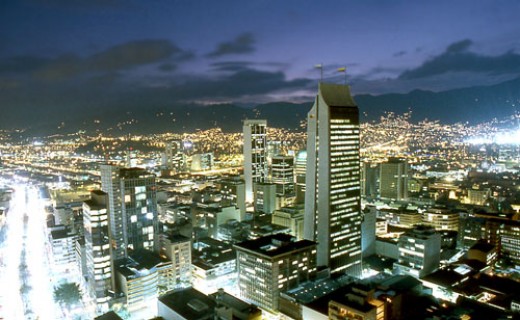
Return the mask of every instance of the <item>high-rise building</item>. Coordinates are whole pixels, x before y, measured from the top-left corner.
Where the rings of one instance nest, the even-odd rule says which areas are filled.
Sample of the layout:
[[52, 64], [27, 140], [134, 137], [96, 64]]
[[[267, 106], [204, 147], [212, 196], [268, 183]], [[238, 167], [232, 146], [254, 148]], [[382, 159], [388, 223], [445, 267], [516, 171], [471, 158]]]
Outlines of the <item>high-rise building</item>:
[[108, 197], [105, 192], [98, 190], [91, 191], [91, 198], [83, 203], [83, 211], [84, 231], [87, 277], [88, 281], [87, 286], [90, 290], [91, 296], [94, 297], [97, 309], [104, 312], [108, 310], [109, 291], [113, 290], [114, 284], [114, 280], [112, 276], [112, 267], [110, 251], [109, 235], [108, 231], [109, 227], [107, 207]]
[[272, 183], [276, 184], [276, 189], [277, 194], [281, 195], [292, 194], [294, 191], [294, 157], [290, 156], [277, 155], [272, 157], [271, 166], [271, 179]]
[[253, 193], [253, 183], [265, 183], [266, 181], [268, 173], [267, 152], [267, 120], [245, 120], [243, 125], [244, 145], [243, 149], [244, 153], [244, 176], [246, 191], [246, 202], [252, 203], [254, 198]]
[[153, 251], [158, 248], [157, 234], [158, 224], [155, 177], [156, 176], [143, 169], [135, 168], [121, 168], [106, 164], [102, 164], [100, 168], [101, 172], [102, 189], [108, 196], [109, 228], [109, 232], [112, 250], [112, 258], [116, 260], [128, 257], [128, 249], [132, 250], [145, 249]]
[[361, 224], [362, 220], [360, 200], [360, 167], [359, 144], [359, 110], [350, 94], [349, 87], [345, 85], [319, 83], [319, 91], [314, 104], [308, 115], [307, 160], [305, 205], [305, 238], [318, 242], [317, 255], [318, 266], [327, 266], [333, 274], [346, 273], [355, 276], [361, 276]]
[[172, 235], [162, 234], [160, 237], [160, 251], [161, 257], [167, 257], [167, 259], [171, 261], [172, 265], [174, 286], [176, 288], [189, 286], [191, 279], [191, 264], [192, 260], [191, 253], [191, 239], [180, 235]]
[[285, 234], [277, 234], [243, 242], [234, 245], [237, 252], [237, 265], [240, 295], [245, 299], [271, 312], [278, 310], [280, 292], [294, 288], [304, 282], [314, 278], [316, 271], [316, 242], [305, 240], [295, 241], [295, 237]]
[[403, 200], [408, 198], [408, 165], [406, 161], [400, 159], [392, 158], [386, 162], [380, 164], [380, 194], [381, 198], [397, 200]]
[[363, 196], [369, 198], [376, 198], [378, 194], [378, 184], [379, 172], [380, 168], [378, 163], [362, 162], [361, 192]]

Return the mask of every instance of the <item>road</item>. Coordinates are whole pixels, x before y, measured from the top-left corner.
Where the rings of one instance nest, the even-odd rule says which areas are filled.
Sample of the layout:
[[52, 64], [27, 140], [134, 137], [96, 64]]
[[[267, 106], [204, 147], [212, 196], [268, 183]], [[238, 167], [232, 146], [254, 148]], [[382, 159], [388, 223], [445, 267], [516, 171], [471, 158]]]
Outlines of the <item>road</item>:
[[2, 307], [0, 314], [5, 320], [32, 319], [45, 320], [64, 319], [64, 314], [59, 306], [54, 303], [53, 296], [52, 259], [45, 224], [45, 213], [42, 202], [39, 198], [36, 189], [23, 185], [16, 185], [7, 219], [4, 240], [0, 245], [0, 255], [2, 262], [0, 273], [0, 281], [2, 288], [0, 295], [0, 303]]

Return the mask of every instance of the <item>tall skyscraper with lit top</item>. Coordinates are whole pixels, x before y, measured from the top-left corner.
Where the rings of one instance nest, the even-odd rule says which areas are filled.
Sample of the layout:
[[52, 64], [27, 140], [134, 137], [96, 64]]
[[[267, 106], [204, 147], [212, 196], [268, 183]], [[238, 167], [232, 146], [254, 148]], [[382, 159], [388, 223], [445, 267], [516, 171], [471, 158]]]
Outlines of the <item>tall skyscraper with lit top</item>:
[[307, 160], [305, 206], [305, 217], [304, 238], [318, 242], [317, 253], [317, 265], [329, 267], [332, 274], [338, 274], [347, 273], [354, 276], [361, 276], [361, 224], [362, 220], [360, 204], [360, 167], [359, 144], [359, 110], [350, 94], [349, 86], [343, 85], [320, 83], [319, 91], [314, 104], [308, 115]]
[[253, 184], [266, 182], [268, 173], [267, 152], [267, 120], [245, 120], [243, 124], [244, 145], [243, 149], [244, 155], [244, 175], [246, 194], [246, 202], [251, 203], [254, 201], [253, 190]]

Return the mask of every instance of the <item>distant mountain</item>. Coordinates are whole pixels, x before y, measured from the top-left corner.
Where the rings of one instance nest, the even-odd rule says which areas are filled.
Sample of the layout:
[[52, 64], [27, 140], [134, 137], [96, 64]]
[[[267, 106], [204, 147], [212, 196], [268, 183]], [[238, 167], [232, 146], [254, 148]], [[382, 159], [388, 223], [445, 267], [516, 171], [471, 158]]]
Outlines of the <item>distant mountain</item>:
[[[313, 102], [303, 103], [276, 102], [264, 104], [251, 108], [242, 107], [232, 104], [201, 105], [191, 104], [155, 107], [150, 105], [142, 106], [143, 102], [113, 107], [109, 109], [79, 110], [73, 113], [54, 112], [45, 112], [45, 116], [19, 117], [17, 121], [10, 121], [11, 127], [30, 127], [26, 134], [33, 135], [44, 135], [56, 133], [76, 132], [81, 129], [91, 133], [98, 131], [111, 133], [115, 135], [160, 132], [190, 132], [218, 127], [227, 132], [238, 132], [242, 130], [242, 120], [247, 119], [267, 119], [269, 126], [301, 130]], [[487, 121], [496, 118], [501, 119], [516, 113], [520, 105], [520, 78], [490, 86], [474, 87], [438, 92], [415, 90], [405, 94], [357, 95], [354, 98], [360, 109], [362, 122], [376, 120], [387, 111], [401, 114], [412, 109], [412, 120], [417, 121], [425, 119], [438, 120], [442, 123], [466, 122], [475, 123]]]
[[520, 78], [490, 86], [484, 86], [465, 88], [439, 92], [415, 90], [405, 94], [386, 94], [377, 96], [369, 95], [358, 95], [354, 97], [362, 113], [366, 114], [365, 120], [377, 120], [384, 111], [392, 111], [396, 113], [403, 113], [412, 109], [412, 120], [421, 120], [425, 119], [438, 120], [442, 123], [450, 123], [463, 122], [478, 123], [490, 120], [494, 118], [502, 118], [512, 115], [520, 109]]

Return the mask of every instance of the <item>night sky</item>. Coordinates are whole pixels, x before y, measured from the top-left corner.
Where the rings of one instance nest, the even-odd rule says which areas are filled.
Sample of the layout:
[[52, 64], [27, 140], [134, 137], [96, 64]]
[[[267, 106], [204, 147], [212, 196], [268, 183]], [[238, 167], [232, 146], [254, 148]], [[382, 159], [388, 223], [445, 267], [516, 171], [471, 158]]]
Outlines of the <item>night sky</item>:
[[335, 70], [346, 65], [348, 81], [354, 93], [370, 93], [407, 92], [414, 89], [440, 90], [496, 83], [518, 77], [520, 73], [520, 0], [468, 1], [353, 1], [255, 0], [246, 1], [100, 0], [2, 0], [0, 4], [0, 108], [5, 116], [12, 110], [103, 108], [124, 104], [166, 106], [176, 103], [193, 102], [204, 103], [227, 102], [251, 104], [273, 101], [307, 101], [315, 92], [320, 73], [314, 66], [323, 63], [325, 80], [341, 83], [345, 77]]

